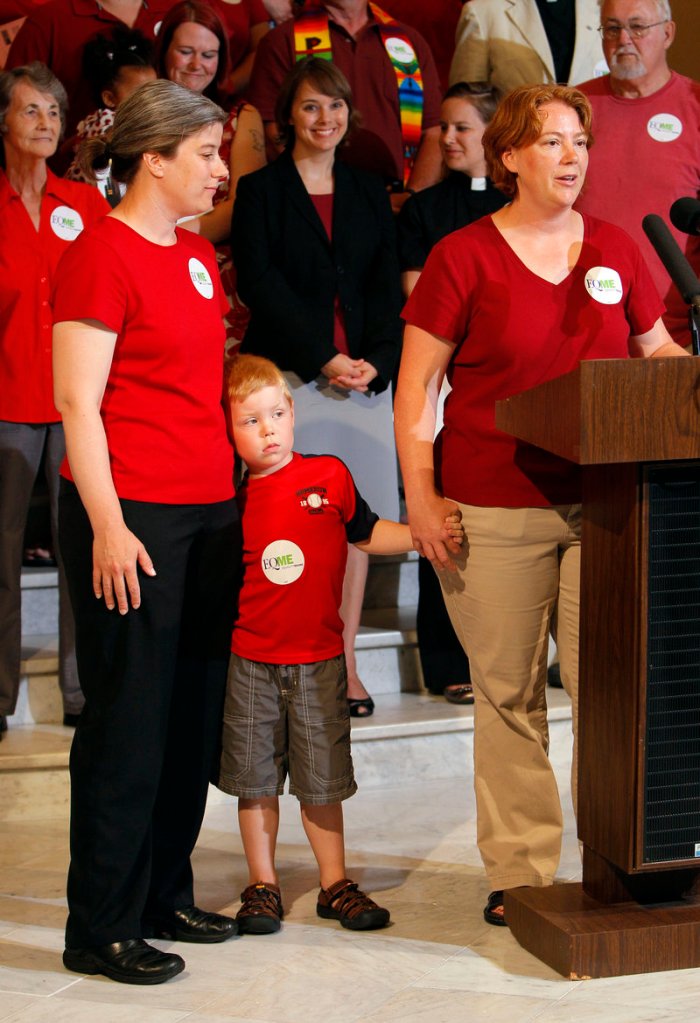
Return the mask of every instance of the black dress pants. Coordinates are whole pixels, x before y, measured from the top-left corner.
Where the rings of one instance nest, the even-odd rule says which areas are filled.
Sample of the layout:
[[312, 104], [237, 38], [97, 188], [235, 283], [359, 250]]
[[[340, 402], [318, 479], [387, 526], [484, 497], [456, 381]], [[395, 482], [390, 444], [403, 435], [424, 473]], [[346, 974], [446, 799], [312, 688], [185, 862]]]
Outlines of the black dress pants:
[[241, 536], [237, 507], [234, 500], [207, 505], [169, 505], [122, 500], [125, 524], [144, 543], [158, 574], [152, 578], [140, 573], [141, 607], [122, 616], [92, 593], [92, 530], [75, 486], [63, 481], [60, 502], [60, 536], [75, 617], [78, 666], [86, 701], [71, 750], [71, 861], [68, 879], [69, 915], [65, 939], [68, 947], [90, 947], [144, 936], [144, 920], [194, 903], [190, 857], [201, 827], [210, 777], [216, 775], [225, 684], [239, 573]]

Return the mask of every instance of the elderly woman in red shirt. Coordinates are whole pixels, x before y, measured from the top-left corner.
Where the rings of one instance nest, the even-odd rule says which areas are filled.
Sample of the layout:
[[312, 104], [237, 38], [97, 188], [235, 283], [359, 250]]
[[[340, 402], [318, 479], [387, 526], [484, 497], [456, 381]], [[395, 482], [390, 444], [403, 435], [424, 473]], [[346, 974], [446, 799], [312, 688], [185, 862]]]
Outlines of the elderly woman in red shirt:
[[[0, 75], [0, 209], [3, 228], [0, 234], [0, 736], [7, 727], [6, 718], [14, 713], [19, 689], [21, 646], [21, 569], [24, 532], [32, 490], [43, 459], [50, 497], [52, 528], [55, 537], [58, 487], [58, 468], [64, 453], [63, 429], [52, 396], [50, 295], [54, 273], [61, 254], [80, 233], [110, 209], [102, 196], [90, 186], [56, 179], [45, 162], [55, 153], [64, 126], [67, 102], [64, 87], [44, 65], [37, 62]], [[61, 560], [57, 550], [60, 599], [60, 683], [63, 695], [65, 724], [74, 724], [83, 704], [75, 662], [72, 621]]]

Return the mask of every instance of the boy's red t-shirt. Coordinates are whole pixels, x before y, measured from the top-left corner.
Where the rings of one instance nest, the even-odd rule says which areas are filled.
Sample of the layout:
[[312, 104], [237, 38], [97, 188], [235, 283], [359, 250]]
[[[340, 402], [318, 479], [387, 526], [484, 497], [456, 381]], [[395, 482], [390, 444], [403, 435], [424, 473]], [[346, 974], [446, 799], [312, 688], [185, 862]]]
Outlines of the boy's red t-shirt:
[[326, 455], [303, 456], [295, 452], [290, 463], [267, 476], [244, 480], [237, 493], [243, 532], [243, 579], [237, 619], [233, 628], [232, 652], [249, 660], [272, 664], [303, 664], [337, 657], [343, 650], [343, 624], [339, 614], [348, 544], [368, 539], [378, 518], [357, 492], [350, 472], [340, 459]]

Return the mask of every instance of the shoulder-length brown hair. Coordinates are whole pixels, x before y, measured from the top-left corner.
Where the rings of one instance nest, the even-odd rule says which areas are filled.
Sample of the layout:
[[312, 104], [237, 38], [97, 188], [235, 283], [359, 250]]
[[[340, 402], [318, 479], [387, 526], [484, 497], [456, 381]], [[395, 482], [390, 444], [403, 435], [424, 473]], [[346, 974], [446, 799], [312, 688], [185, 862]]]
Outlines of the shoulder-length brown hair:
[[342, 99], [348, 108], [348, 129], [344, 141], [359, 124], [360, 117], [354, 105], [350, 84], [344, 74], [334, 63], [318, 57], [311, 56], [295, 64], [286, 75], [280, 88], [275, 107], [275, 120], [277, 125], [279, 138], [286, 148], [291, 148], [294, 143], [294, 130], [290, 122], [292, 107], [299, 89], [306, 82], [310, 82], [322, 95]]
[[540, 108], [544, 105], [554, 102], [563, 103], [576, 111], [589, 149], [593, 142], [591, 131], [592, 110], [587, 97], [577, 89], [560, 85], [534, 85], [515, 88], [502, 99], [493, 118], [484, 133], [482, 141], [487, 165], [488, 175], [495, 186], [511, 197], [517, 193], [517, 176], [503, 165], [502, 156], [507, 150], [522, 148], [533, 144], [541, 133], [543, 125]]

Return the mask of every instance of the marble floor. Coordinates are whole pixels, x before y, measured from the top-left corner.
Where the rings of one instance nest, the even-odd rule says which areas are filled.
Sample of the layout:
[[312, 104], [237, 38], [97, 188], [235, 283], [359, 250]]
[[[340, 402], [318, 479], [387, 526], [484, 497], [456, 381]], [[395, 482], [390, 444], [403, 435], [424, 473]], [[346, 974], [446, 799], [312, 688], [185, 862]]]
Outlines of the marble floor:
[[[474, 809], [467, 766], [456, 763], [452, 779], [400, 781], [411, 773], [397, 762], [394, 784], [365, 785], [347, 805], [347, 846], [351, 875], [392, 910], [393, 924], [384, 931], [357, 935], [315, 917], [316, 875], [292, 799], [285, 800], [278, 855], [287, 918], [280, 935], [240, 938], [219, 946], [177, 946], [187, 960], [187, 971], [168, 984], [150, 988], [131, 987], [68, 973], [61, 966], [65, 905], [63, 889], [67, 862], [67, 826], [65, 818], [0, 825], [0, 1022], [5, 1023], [167, 1023], [289, 1023], [398, 1021], [434, 1023], [487, 1020], [491, 1023], [566, 1023], [638, 1023], [696, 1021], [700, 1012], [700, 970], [573, 983], [566, 981], [521, 949], [507, 930], [487, 926], [480, 913], [488, 890], [474, 846]], [[235, 911], [245, 872], [232, 799], [212, 799], [195, 857], [198, 902], [206, 908]], [[567, 825], [560, 877], [575, 878], [580, 867], [568, 794], [568, 742], [564, 728], [555, 732], [552, 755], [565, 797]]]

